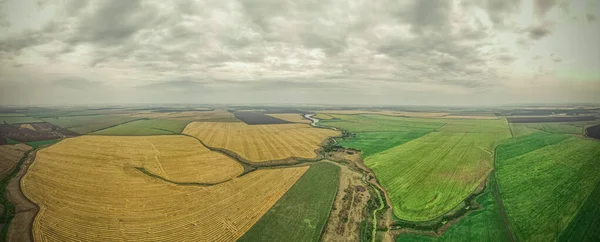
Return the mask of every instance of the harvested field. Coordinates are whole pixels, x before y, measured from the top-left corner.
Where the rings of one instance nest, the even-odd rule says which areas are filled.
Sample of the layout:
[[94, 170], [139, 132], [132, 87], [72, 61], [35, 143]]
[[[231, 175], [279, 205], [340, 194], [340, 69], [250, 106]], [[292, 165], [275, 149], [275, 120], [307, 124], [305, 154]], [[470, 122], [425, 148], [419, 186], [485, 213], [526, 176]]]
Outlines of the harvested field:
[[599, 117], [591, 116], [552, 116], [550, 117], [507, 117], [508, 122], [513, 123], [532, 123], [555, 122], [565, 122], [586, 121], [591, 121], [599, 119], [597, 118]]
[[297, 123], [306, 123], [310, 124], [312, 122], [309, 120], [304, 118], [301, 114], [295, 113], [281, 113], [277, 114], [267, 114], [267, 115], [278, 119], [283, 120], [290, 122]]
[[586, 128], [586, 136], [591, 138], [600, 139], [600, 125], [596, 125], [591, 127]]
[[15, 145], [0, 145], [0, 178], [2, 178], [10, 172], [25, 153], [27, 151], [31, 149], [31, 147], [27, 145], [23, 144], [17, 144]]
[[95, 115], [93, 116], [65, 116], [50, 118], [45, 118], [42, 120], [53, 124], [81, 134], [85, 134], [94, 131], [118, 125], [123, 123], [132, 121], [138, 118], [131, 117], [112, 115]]
[[255, 125], [276, 124], [285, 124], [292, 123], [292, 122], [276, 118], [277, 117], [270, 116], [263, 113], [255, 112], [243, 111], [239, 111], [241, 112], [235, 112], [234, 114], [236, 118], [240, 120], [249, 125]]
[[57, 139], [65, 137], [72, 137], [80, 135], [69, 130], [53, 125], [49, 123], [31, 123], [33, 124], [28, 124], [24, 127], [21, 125], [0, 125], [0, 144], [4, 144], [7, 138], [21, 142], [29, 142], [46, 140]]
[[[573, 241], [583, 241], [588, 236], [596, 236], [592, 233], [585, 233], [569, 230], [570, 223], [576, 223], [578, 228], [592, 228], [592, 224], [598, 223], [595, 218], [600, 217], [599, 210], [592, 205], [585, 205], [589, 197], [593, 195], [597, 185], [600, 181], [600, 159], [600, 143], [592, 140], [577, 137], [555, 134], [535, 133], [530, 135], [519, 137], [503, 144], [498, 147], [497, 167], [498, 183], [507, 215], [516, 240], [523, 241], [555, 241], [566, 231], [565, 237]], [[577, 216], [583, 212], [585, 217]], [[600, 239], [596, 237], [592, 241]]]
[[235, 122], [237, 121], [232, 113], [219, 109], [208, 111], [192, 111], [170, 112], [137, 111], [133, 113], [123, 114], [132, 117], [141, 118], [160, 119], [177, 120], [196, 121], [219, 122]]
[[338, 186], [340, 168], [336, 165], [329, 163], [318, 163], [312, 165], [304, 174], [281, 198], [265, 215], [261, 217], [257, 223], [245, 234], [241, 237], [239, 241], [319, 241], [321, 233], [327, 221]]
[[138, 136], [149, 135], [162, 135], [177, 134], [181, 133], [189, 121], [177, 120], [163, 120], [156, 119], [152, 120], [138, 120], [122, 124], [90, 133], [94, 135], [134, 135]]
[[339, 131], [326, 129], [314, 128], [306, 124], [288, 124], [266, 125], [248, 125], [243, 123], [193, 122], [187, 125], [183, 133], [189, 135], [196, 137], [201, 140], [209, 146], [213, 147], [226, 149], [236, 153], [244, 158], [254, 162], [262, 162], [276, 160], [282, 160], [294, 157], [297, 158], [316, 158], [315, 150], [319, 149], [319, 145], [328, 137], [339, 135]]
[[[178, 185], [148, 176], [134, 168], [140, 166], [173, 180], [201, 182], [222, 180], [230, 177], [226, 173], [237, 174], [242, 170], [235, 168], [223, 169], [233, 160], [206, 160], [198, 142], [193, 138], [181, 136], [131, 137], [84, 136], [66, 140], [38, 152], [37, 157], [22, 181], [23, 193], [41, 207], [32, 229], [36, 241], [69, 241], [75, 239], [85, 241], [144, 241], [148, 240], [169, 241], [233, 241], [243, 235], [302, 176], [309, 167], [259, 170], [227, 182], [212, 186]], [[197, 159], [185, 161], [190, 156]]]

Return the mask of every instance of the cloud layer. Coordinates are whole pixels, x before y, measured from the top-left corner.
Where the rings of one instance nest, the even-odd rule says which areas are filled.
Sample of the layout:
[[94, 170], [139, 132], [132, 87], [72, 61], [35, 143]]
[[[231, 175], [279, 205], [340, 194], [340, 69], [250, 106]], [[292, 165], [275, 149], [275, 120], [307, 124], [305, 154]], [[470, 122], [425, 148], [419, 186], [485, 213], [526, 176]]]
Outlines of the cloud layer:
[[301, 1], [267, 0], [230, 0], [178, 1], [174, 2], [131, 0], [86, 1], [82, 0], [43, 1], [7, 0], [0, 5], [4, 10], [0, 18], [0, 72], [2, 92], [0, 104], [44, 104], [158, 102], [287, 103], [376, 104], [494, 104], [528, 102], [579, 102], [599, 101], [600, 77], [599, 25], [596, 19], [600, 7], [596, 1], [533, 0], [529, 1], [510, 0], [460, 1], [432, 0], [394, 1], [388, 0], [305, 0]]

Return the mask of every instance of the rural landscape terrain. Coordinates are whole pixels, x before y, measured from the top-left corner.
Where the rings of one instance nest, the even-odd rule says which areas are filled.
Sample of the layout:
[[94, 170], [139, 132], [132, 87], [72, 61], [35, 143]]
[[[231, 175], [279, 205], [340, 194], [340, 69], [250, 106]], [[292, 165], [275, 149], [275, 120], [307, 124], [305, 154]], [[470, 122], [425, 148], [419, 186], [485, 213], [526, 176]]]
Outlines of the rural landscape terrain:
[[538, 106], [506, 106], [482, 108], [417, 106], [395, 107], [285, 106], [168, 105], [164, 106], [7, 106], [0, 108], [0, 174], [2, 195], [0, 199], [0, 241], [600, 241], [600, 107], [588, 105]]

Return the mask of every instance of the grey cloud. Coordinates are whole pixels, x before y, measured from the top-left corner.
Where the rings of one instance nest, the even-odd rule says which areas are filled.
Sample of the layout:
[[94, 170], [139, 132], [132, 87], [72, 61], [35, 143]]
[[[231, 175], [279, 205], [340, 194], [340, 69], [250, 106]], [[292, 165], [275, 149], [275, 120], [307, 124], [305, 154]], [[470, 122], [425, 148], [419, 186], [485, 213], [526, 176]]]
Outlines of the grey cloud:
[[595, 15], [588, 13], [587, 15], [586, 13], [586, 18], [588, 22], [592, 22], [596, 20], [596, 19]]
[[539, 17], [544, 17], [547, 12], [551, 9], [557, 4], [557, 0], [534, 0], [536, 13]]
[[451, 1], [443, 0], [420, 0], [414, 2], [414, 5], [412, 9], [410, 9], [411, 18], [411, 22], [413, 25], [413, 30], [420, 32], [424, 28], [431, 28], [438, 29], [446, 27], [448, 23], [449, 17], [449, 13], [451, 5]]
[[537, 40], [542, 38], [550, 34], [551, 32], [550, 26], [542, 24], [543, 25], [539, 25], [531, 27], [527, 30], [531, 39]]

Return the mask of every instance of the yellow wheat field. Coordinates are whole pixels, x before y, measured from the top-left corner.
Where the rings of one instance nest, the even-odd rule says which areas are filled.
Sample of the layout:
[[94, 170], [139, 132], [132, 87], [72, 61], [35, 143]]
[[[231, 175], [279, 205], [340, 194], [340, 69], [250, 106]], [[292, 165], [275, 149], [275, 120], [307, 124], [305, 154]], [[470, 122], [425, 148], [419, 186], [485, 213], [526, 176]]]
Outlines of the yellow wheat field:
[[183, 133], [194, 136], [198, 138], [210, 146], [227, 149], [232, 151], [247, 159], [256, 162], [261, 162], [273, 160], [280, 160], [292, 157], [303, 158], [312, 158], [316, 157], [315, 150], [319, 149], [319, 144], [324, 141], [327, 137], [339, 135], [339, 131], [315, 128], [305, 124], [285, 124], [263, 125], [248, 125], [244, 123], [200, 122], [192, 122], [186, 126]]
[[301, 114], [291, 113], [280, 113], [278, 114], [265, 114], [269, 116], [270, 116], [283, 120], [291, 122], [300, 123], [311, 123], [311, 121], [307, 119], [303, 118]]
[[31, 148], [30, 146], [23, 144], [17, 144], [15, 145], [0, 145], [0, 177], [4, 177], [15, 165], [19, 161], [26, 151], [30, 150]]
[[[195, 156], [187, 150], [200, 148], [194, 144], [187, 144], [191, 137], [147, 137], [149, 144], [141, 137], [115, 137], [84, 136], [65, 140], [38, 152], [35, 162], [31, 166], [21, 182], [24, 194], [41, 208], [34, 221], [33, 232], [35, 241], [234, 241], [245, 233], [295, 182], [309, 167], [260, 170], [214, 186], [177, 185], [147, 175], [134, 168], [152, 161], [157, 154], [166, 173], [172, 179], [179, 177], [188, 177], [187, 172], [211, 173], [209, 162], [185, 162], [166, 168], [165, 163], [179, 163], [173, 156], [178, 152], [187, 152], [185, 156]], [[167, 161], [167, 157], [172, 157], [173, 161]]]

